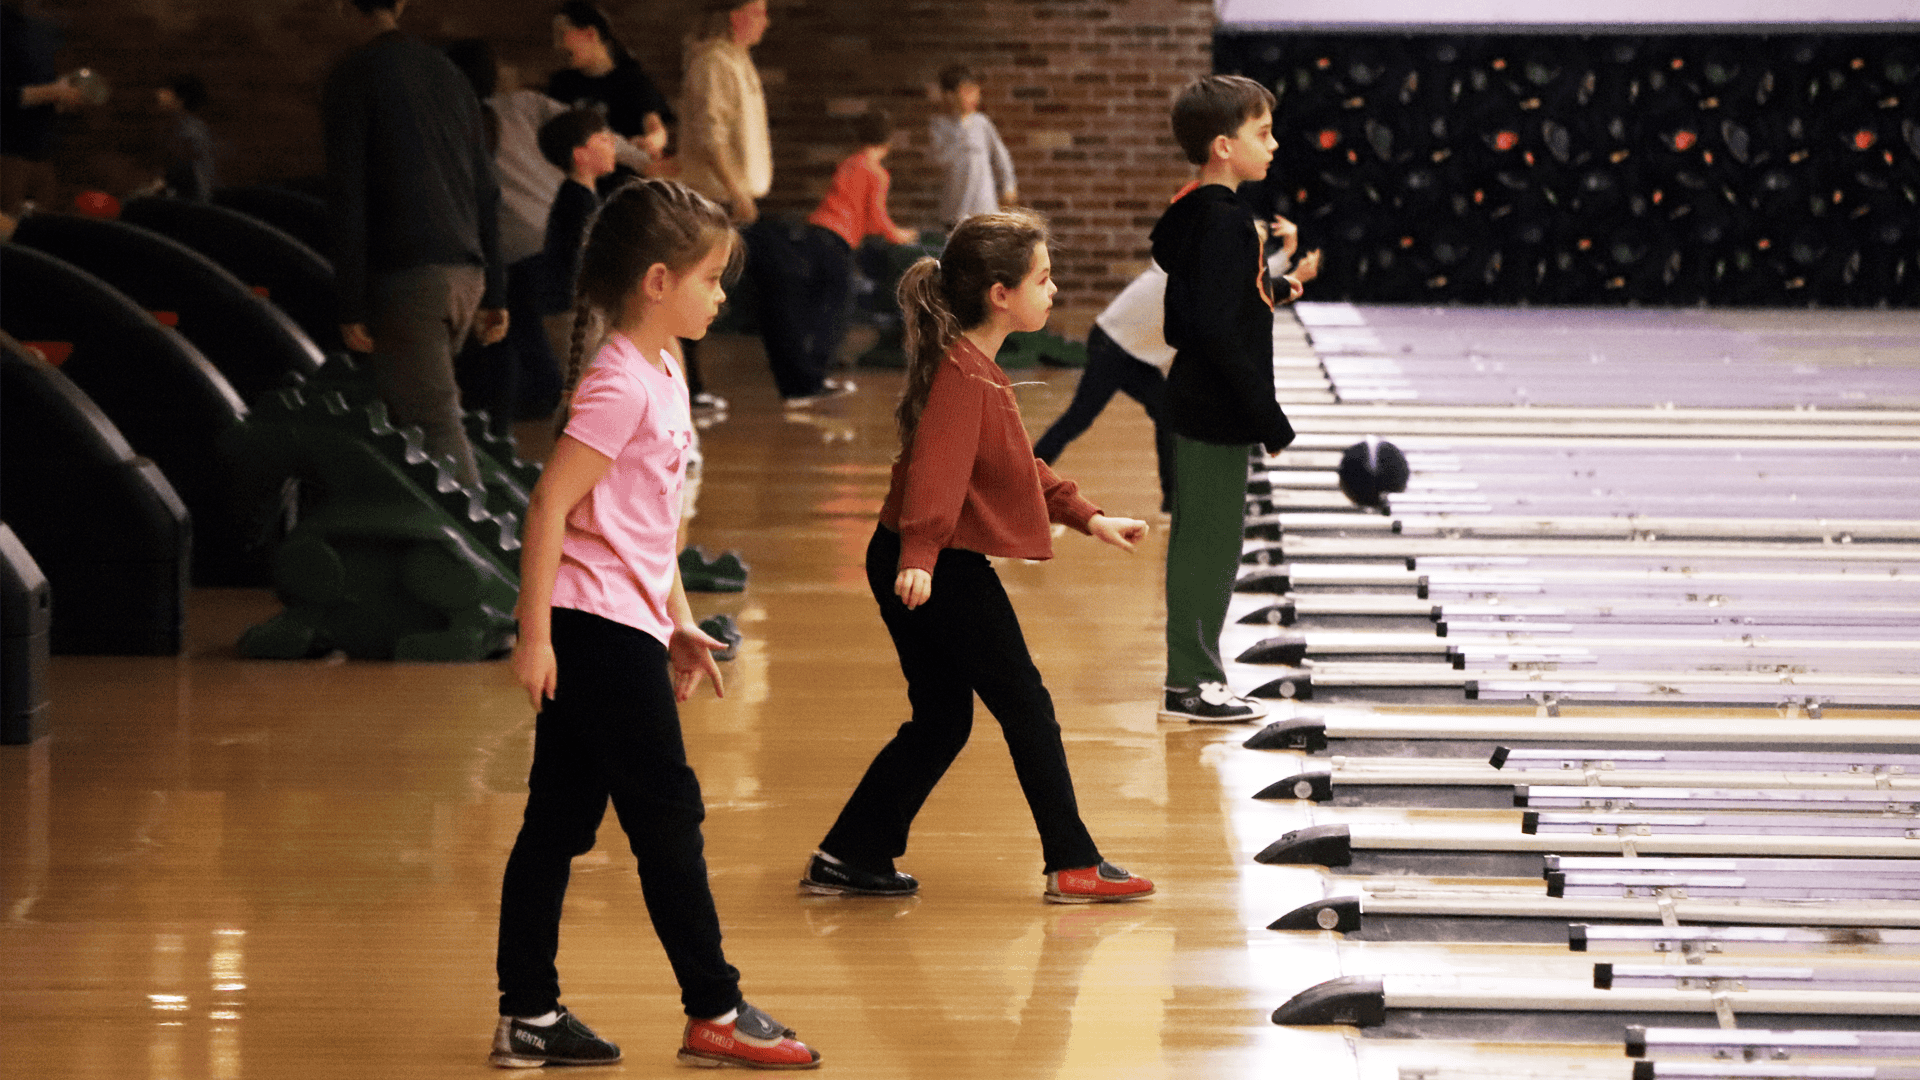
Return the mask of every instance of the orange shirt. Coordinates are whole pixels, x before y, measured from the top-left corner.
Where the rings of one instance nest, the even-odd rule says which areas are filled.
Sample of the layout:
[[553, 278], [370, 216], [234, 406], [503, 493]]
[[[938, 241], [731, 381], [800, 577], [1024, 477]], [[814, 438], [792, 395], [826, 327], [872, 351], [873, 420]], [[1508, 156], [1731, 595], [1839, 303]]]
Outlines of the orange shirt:
[[808, 219], [810, 223], [829, 229], [843, 238], [851, 248], [857, 248], [865, 236], [877, 234], [890, 237], [897, 229], [887, 213], [886, 202], [890, 184], [890, 175], [886, 169], [868, 161], [863, 150], [844, 159], [837, 168], [829, 188], [818, 207]]
[[937, 372], [909, 453], [893, 463], [890, 489], [880, 515], [881, 523], [902, 535], [901, 569], [933, 570], [941, 549], [952, 547], [990, 555], [1040, 560], [1052, 557], [1050, 522], [1063, 523], [1085, 534], [1088, 520], [1101, 511], [1078, 494], [1076, 484], [1058, 477], [1032, 453], [1010, 382], [1004, 371], [963, 336], [950, 347]]

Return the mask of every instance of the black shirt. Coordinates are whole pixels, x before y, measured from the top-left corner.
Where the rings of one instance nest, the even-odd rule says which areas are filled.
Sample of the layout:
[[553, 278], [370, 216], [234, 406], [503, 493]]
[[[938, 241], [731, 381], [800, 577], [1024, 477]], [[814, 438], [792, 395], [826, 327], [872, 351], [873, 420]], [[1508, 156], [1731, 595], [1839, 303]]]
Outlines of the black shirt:
[[550, 80], [548, 95], [556, 100], [575, 106], [587, 106], [603, 109], [611, 130], [624, 138], [645, 134], [644, 117], [650, 113], [658, 114], [664, 124], [671, 126], [676, 120], [668, 101], [638, 63], [632, 57], [621, 57], [607, 74], [599, 76], [591, 76], [570, 68], [557, 71]]
[[1219, 184], [1203, 184], [1170, 206], [1150, 233], [1154, 260], [1168, 273], [1164, 318], [1164, 338], [1177, 350], [1167, 380], [1166, 415], [1171, 430], [1189, 439], [1216, 444], [1263, 443], [1271, 453], [1291, 443], [1294, 432], [1276, 400], [1272, 354], [1273, 301], [1269, 293], [1261, 240], [1252, 211], [1235, 192]]
[[562, 314], [573, 310], [576, 280], [588, 227], [601, 202], [595, 191], [569, 178], [560, 185], [548, 217], [543, 252], [544, 272], [542, 314]]
[[368, 286], [371, 275], [425, 265], [474, 265], [487, 272], [483, 308], [505, 307], [504, 269], [498, 257], [498, 185], [486, 144], [480, 105], [470, 83], [439, 50], [397, 30], [382, 35], [345, 57], [328, 76], [323, 102], [333, 247], [340, 321], [363, 324], [368, 318]]
[[51, 154], [56, 132], [56, 108], [50, 104], [27, 107], [21, 101], [21, 92], [27, 87], [53, 83], [59, 76], [54, 60], [61, 43], [57, 30], [46, 20], [26, 14], [9, 2], [0, 13], [0, 47], [5, 53], [0, 59], [0, 153], [36, 161], [46, 160]]

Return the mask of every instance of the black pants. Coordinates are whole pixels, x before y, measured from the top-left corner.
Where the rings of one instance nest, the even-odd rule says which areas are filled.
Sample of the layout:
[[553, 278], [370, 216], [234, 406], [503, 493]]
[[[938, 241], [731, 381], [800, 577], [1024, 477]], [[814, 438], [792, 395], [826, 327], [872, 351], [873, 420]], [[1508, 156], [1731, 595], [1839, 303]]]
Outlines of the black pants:
[[1046, 872], [1096, 865], [1101, 857], [1080, 817], [1053, 703], [1028, 652], [1015, 612], [994, 570], [982, 554], [955, 549], [941, 551], [934, 573], [931, 600], [911, 611], [893, 594], [901, 546], [898, 534], [879, 526], [867, 551], [867, 576], [907, 678], [912, 717], [877, 755], [820, 848], [855, 867], [886, 873], [905, 851], [912, 819], [970, 738], [975, 692], [1000, 724], [1020, 782], [1041, 837]]
[[535, 255], [507, 267], [509, 331], [501, 341], [485, 346], [470, 338], [456, 361], [455, 371], [464, 410], [488, 410], [492, 432], [503, 437], [509, 436], [514, 421], [552, 417], [563, 387], [559, 364], [553, 355], [543, 324], [543, 283], [546, 272], [543, 256]]
[[502, 1016], [538, 1016], [558, 1007], [559, 987], [555, 962], [562, 909], [572, 858], [590, 850], [610, 798], [637, 861], [643, 896], [655, 930], [677, 977], [686, 1014], [703, 1018], [721, 1015], [740, 1004], [739, 974], [724, 958], [719, 923], [708, 882], [700, 826], [705, 816], [698, 781], [687, 763], [663, 644], [642, 631], [573, 609], [555, 608], [551, 631], [558, 664], [557, 692], [538, 717], [524, 822], [508, 861], [503, 884], [497, 962]]
[[752, 275], [760, 330], [776, 385], [783, 399], [822, 393], [825, 379], [847, 333], [853, 262], [852, 252], [843, 237], [824, 227], [763, 220], [748, 228], [748, 270]]
[[507, 270], [509, 330], [504, 343], [511, 347], [515, 368], [512, 420], [550, 419], [557, 408], [564, 382], [559, 359], [554, 355], [544, 327], [541, 291], [546, 270], [544, 254], [537, 254], [510, 265]]
[[683, 367], [690, 397], [696, 398], [705, 392], [698, 356], [699, 346], [702, 339], [679, 339], [684, 363]]
[[1034, 445], [1034, 455], [1053, 465], [1068, 443], [1085, 432], [1117, 392], [1123, 392], [1141, 404], [1154, 425], [1156, 455], [1163, 509], [1169, 509], [1174, 488], [1173, 433], [1162, 425], [1166, 378], [1159, 369], [1127, 353], [1096, 325], [1090, 330], [1087, 341], [1088, 360], [1069, 406]]

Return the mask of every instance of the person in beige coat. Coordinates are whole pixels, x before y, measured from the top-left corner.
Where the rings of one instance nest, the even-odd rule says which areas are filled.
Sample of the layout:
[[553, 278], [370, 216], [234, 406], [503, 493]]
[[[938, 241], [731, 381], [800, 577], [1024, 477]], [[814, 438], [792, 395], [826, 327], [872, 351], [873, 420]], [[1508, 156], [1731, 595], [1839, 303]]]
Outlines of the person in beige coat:
[[737, 224], [749, 224], [757, 218], [757, 201], [770, 190], [773, 172], [765, 95], [749, 52], [762, 39], [769, 25], [767, 0], [706, 0], [703, 25], [688, 46], [682, 92], [680, 151], [681, 181], [727, 208]]

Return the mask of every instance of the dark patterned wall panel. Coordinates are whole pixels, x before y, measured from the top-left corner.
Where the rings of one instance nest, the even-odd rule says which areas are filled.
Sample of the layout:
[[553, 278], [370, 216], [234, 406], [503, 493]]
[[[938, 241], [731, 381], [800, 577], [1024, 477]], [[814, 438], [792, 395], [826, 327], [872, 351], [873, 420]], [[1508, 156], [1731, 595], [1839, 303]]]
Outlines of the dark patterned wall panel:
[[1307, 244], [1326, 250], [1318, 298], [1381, 301], [1574, 304], [1920, 306], [1920, 55], [1914, 35], [1741, 36], [1353, 35], [1222, 33], [1216, 37], [1215, 70], [1250, 75], [1276, 91], [1277, 160], [1259, 197], [1300, 222]]

